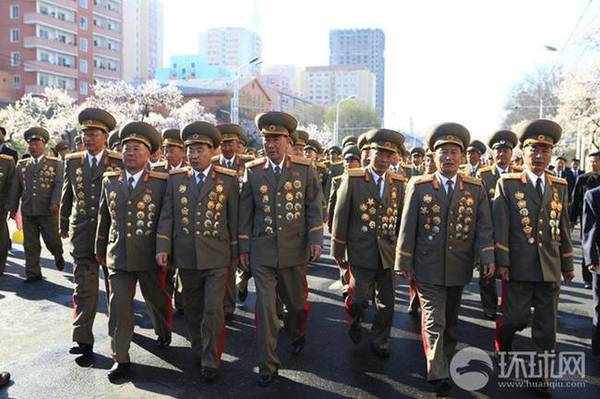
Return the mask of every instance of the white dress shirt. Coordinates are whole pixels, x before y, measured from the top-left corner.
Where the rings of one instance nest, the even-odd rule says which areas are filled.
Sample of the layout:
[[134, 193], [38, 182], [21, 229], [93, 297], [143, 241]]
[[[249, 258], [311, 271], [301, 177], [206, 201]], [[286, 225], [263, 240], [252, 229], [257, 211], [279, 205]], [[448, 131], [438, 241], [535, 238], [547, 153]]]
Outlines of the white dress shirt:
[[374, 182], [377, 186], [377, 183], [380, 178], [382, 179], [381, 184], [379, 195], [379, 198], [383, 198], [383, 196], [385, 185], [385, 181], [386, 173], [380, 176], [372, 169], [370, 169], [370, 171]]
[[440, 182], [446, 193], [447, 195], [448, 191], [448, 188], [447, 181], [452, 181], [452, 186], [454, 190], [456, 187], [457, 175], [454, 176], [450, 179], [449, 179], [441, 174], [439, 172], [438, 174], [438, 178]]
[[545, 182], [544, 173], [540, 176], [537, 175], [532, 172], [528, 169], [526, 169], [527, 174], [535, 189], [537, 182], [538, 178], [541, 179], [541, 185], [542, 193], [546, 192], [545, 191]]
[[126, 184], [129, 184], [129, 178], [132, 177], [134, 178], [132, 185], [134, 189], [136, 187], [139, 180], [144, 171], [144, 169], [142, 169], [142, 170], [133, 175], [130, 172], [126, 171]]
[[100, 162], [104, 153], [104, 150], [102, 150], [102, 151], [95, 155], [95, 156], [90, 153], [86, 151], [86, 158], [90, 167], [92, 166], [92, 159], [95, 158], [96, 158], [96, 165], [99, 166], [100, 164]]

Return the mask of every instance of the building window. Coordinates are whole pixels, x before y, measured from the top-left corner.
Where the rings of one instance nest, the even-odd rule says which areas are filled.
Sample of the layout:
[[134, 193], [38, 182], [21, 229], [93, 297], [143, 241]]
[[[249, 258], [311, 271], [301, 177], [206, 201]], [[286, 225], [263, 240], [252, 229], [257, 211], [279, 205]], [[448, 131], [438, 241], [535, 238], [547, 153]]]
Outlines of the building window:
[[88, 22], [87, 17], [81, 16], [80, 19], [80, 28], [83, 30], [87, 30], [88, 26]]
[[16, 66], [20, 65], [21, 61], [20, 53], [18, 52], [11, 52], [11, 66]]
[[80, 60], [80, 72], [83, 73], [88, 73], [88, 64], [86, 60]]
[[18, 19], [20, 10], [19, 9], [19, 5], [11, 5], [10, 8], [10, 19]]
[[83, 81], [81, 82], [80, 83], [80, 94], [84, 95], [88, 95], [88, 83], [84, 81]]
[[80, 7], [83, 8], [88, 8], [88, 1], [86, 0], [79, 0]]
[[18, 29], [11, 29], [10, 32], [10, 40], [12, 43], [19, 42], [20, 38], [20, 30]]
[[20, 89], [21, 85], [21, 79], [20, 75], [14, 75], [13, 78], [13, 89]]
[[84, 38], [80, 38], [80, 50], [84, 52], [87, 52], [88, 50], [88, 40]]

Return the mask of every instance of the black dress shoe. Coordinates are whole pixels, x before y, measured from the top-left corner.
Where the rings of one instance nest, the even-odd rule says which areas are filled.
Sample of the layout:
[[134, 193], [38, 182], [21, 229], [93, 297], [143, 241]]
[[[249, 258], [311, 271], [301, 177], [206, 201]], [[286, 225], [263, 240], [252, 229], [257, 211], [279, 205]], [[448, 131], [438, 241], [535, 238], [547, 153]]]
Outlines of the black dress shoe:
[[209, 367], [203, 367], [202, 370], [202, 376], [204, 381], [210, 383], [215, 381], [218, 377], [219, 376], [218, 369]]
[[584, 286], [585, 289], [592, 289], [592, 284], [590, 283], [585, 283]]
[[65, 265], [65, 261], [62, 255], [58, 256], [60, 257], [55, 258], [55, 265], [57, 270], [62, 271], [64, 270]]
[[496, 320], [498, 317], [496, 312], [488, 311], [484, 311], [484, 315], [486, 319], [491, 320]]
[[356, 318], [355, 317], [350, 325], [349, 332], [349, 336], [351, 340], [354, 344], [356, 344], [360, 343], [362, 336], [362, 331], [361, 326], [360, 319], [361, 318], [357, 317]]
[[71, 354], [82, 355], [91, 355], [93, 352], [93, 346], [90, 344], [81, 343], [77, 343], [77, 344], [73, 346], [69, 349], [69, 353]]
[[232, 313], [226, 313], [224, 317], [225, 322], [229, 323], [230, 322], [233, 320], [234, 314]]
[[5, 386], [9, 383], [10, 379], [10, 373], [6, 372], [0, 372], [0, 388], [4, 387]]
[[432, 385], [433, 383], [435, 394], [436, 392], [436, 397], [446, 397], [450, 394], [451, 387], [449, 379], [441, 379], [439, 380], [431, 381]]
[[131, 376], [130, 373], [131, 372], [130, 363], [121, 363], [115, 362], [111, 368], [108, 374], [108, 378], [111, 382], [115, 382], [119, 380], [126, 379], [130, 379]]
[[167, 348], [170, 346], [172, 338], [172, 336], [171, 332], [168, 332], [167, 336], [163, 338], [159, 337], [158, 337], [156, 341], [156, 345], [160, 348]]
[[33, 283], [42, 280], [42, 275], [39, 275], [35, 276], [27, 277], [24, 281], [24, 283]]
[[261, 387], [266, 387], [272, 383], [278, 375], [278, 371], [277, 368], [274, 372], [267, 374], [261, 374], [259, 378], [258, 383]]
[[295, 355], [299, 355], [302, 351], [304, 347], [306, 341], [305, 336], [302, 336], [294, 341], [293, 343], [292, 341], [292, 354]]
[[383, 358], [389, 358], [390, 356], [390, 352], [388, 348], [381, 347], [374, 345], [376, 344], [371, 343], [370, 346], [371, 351], [376, 355]]
[[244, 291], [240, 290], [238, 292], [238, 299], [240, 303], [244, 303], [246, 300], [248, 296], [248, 291], [247, 287]]

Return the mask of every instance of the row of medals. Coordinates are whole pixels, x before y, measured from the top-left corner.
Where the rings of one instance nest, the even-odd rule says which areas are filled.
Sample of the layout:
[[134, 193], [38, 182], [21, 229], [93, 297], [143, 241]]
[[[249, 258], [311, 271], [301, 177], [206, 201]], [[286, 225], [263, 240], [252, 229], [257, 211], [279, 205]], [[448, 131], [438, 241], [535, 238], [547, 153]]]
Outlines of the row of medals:
[[[529, 244], [535, 244], [535, 239], [533, 236], [533, 228], [531, 225], [531, 220], [529, 216], [529, 211], [527, 207], [527, 203], [523, 192], [516, 192], [515, 197], [517, 201], [517, 204], [521, 218], [522, 230], [526, 237]], [[559, 220], [562, 212], [562, 206], [558, 192], [555, 188], [553, 191], [553, 198], [550, 204], [551, 208], [549, 224], [551, 228], [551, 238], [556, 241], [560, 241], [560, 224]]]
[[[81, 167], [80, 167], [75, 170], [76, 178], [76, 189], [78, 201], [79, 214], [82, 216], [86, 216], [88, 212], [84, 209], [86, 205], [85, 198], [84, 186], [83, 181], [83, 171]], [[105, 172], [109, 172], [118, 171], [120, 172], [120, 168], [116, 167], [108, 166], [105, 170]], [[94, 206], [90, 210], [95, 211]], [[93, 195], [92, 194], [92, 199], [95, 199]]]
[[[136, 211], [135, 232], [136, 237], [145, 235], [148, 236], [152, 234], [156, 215], [156, 206], [153, 202], [151, 194], [147, 192], [143, 195], [142, 200], [136, 204], [137, 212]], [[109, 208], [114, 229], [116, 230], [116, 220], [117, 216], [116, 207], [116, 199], [117, 195], [115, 191], [111, 191], [109, 194]]]
[[[284, 196], [286, 201], [285, 206], [286, 213], [285, 217], [287, 221], [299, 220], [302, 216], [301, 211], [303, 207], [302, 202], [303, 197], [302, 188], [302, 182], [299, 180], [294, 180], [293, 183], [289, 181], [285, 182], [284, 186], [285, 192]], [[274, 221], [270, 204], [269, 190], [267, 185], [261, 185], [259, 191], [261, 194], [261, 199], [265, 216], [264, 217], [265, 233], [269, 234], [273, 234], [273, 223]]]
[[[226, 195], [223, 193], [224, 189], [222, 182], [218, 182], [215, 187], [215, 191], [211, 191], [208, 195], [207, 211], [205, 213], [204, 227], [205, 229], [202, 234], [206, 237], [218, 237], [220, 224], [221, 212], [226, 201]], [[182, 184], [178, 188], [179, 193], [183, 195], [180, 199], [182, 217], [181, 222], [183, 226], [182, 229], [185, 234], [190, 234], [189, 226], [190, 222], [190, 210], [187, 206], [189, 202], [185, 194], [187, 191], [187, 186]], [[200, 221], [197, 221], [196, 235], [200, 235]], [[197, 211], [196, 215], [199, 220], [202, 215], [201, 212]]]
[[[431, 195], [428, 194], [424, 195], [422, 201], [427, 205], [420, 208], [420, 212], [424, 219], [423, 228], [426, 232], [428, 240], [432, 241], [436, 235], [440, 233], [441, 217], [441, 207], [437, 204], [432, 205], [433, 199]], [[471, 229], [473, 210], [474, 201], [467, 191], [464, 196], [459, 200], [458, 209], [458, 214], [455, 225], [456, 234], [455, 235], [456, 239], [467, 240], [469, 233]]]
[[[382, 234], [394, 237], [395, 235], [395, 230], [398, 216], [397, 203], [397, 191], [396, 187], [393, 187], [391, 192], [392, 206], [387, 208], [385, 214], [381, 216], [381, 226]], [[361, 226], [361, 232], [365, 233], [369, 231], [369, 229], [374, 230], [377, 226], [375, 220], [370, 219], [376, 215], [375, 200], [372, 198], [368, 198], [366, 202], [359, 204], [359, 209], [363, 212], [361, 215], [361, 221], [366, 224]]]
[[[55, 175], [55, 171], [54, 166], [48, 165], [44, 162], [43, 166], [41, 170], [34, 178], [39, 180], [40, 186], [41, 188], [46, 189], [51, 187], [53, 183]], [[21, 170], [23, 176], [25, 176], [26, 170], [25, 166]]]

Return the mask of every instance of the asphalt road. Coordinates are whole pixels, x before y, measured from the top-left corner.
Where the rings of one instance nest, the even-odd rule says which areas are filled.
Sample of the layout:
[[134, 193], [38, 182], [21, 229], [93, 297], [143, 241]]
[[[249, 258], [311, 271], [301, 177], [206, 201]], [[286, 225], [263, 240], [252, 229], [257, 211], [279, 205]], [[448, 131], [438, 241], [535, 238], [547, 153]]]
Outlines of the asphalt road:
[[[246, 305], [238, 306], [234, 320], [227, 328], [227, 339], [219, 380], [211, 385], [202, 382], [199, 368], [193, 364], [183, 317], [175, 314], [173, 344], [168, 350], [158, 349], [154, 343], [155, 337], [139, 289], [136, 298], [136, 329], [131, 351], [134, 377], [132, 381], [116, 385], [109, 383], [106, 374], [111, 365], [107, 332], [107, 309], [103, 290], [94, 327], [96, 356], [93, 364], [81, 364], [74, 355], [69, 355], [72, 283], [71, 264], [62, 273], [56, 270], [48, 253], [43, 253], [43, 282], [23, 285], [24, 267], [22, 248], [15, 246], [9, 256], [6, 273], [0, 280], [0, 369], [10, 371], [13, 379], [9, 386], [0, 390], [0, 398], [150, 398], [159, 397], [194, 398], [402, 398], [434, 397], [425, 379], [425, 364], [420, 336], [420, 319], [406, 314], [407, 292], [406, 281], [399, 281], [397, 289], [396, 312], [392, 334], [392, 353], [390, 359], [382, 360], [371, 353], [366, 339], [354, 346], [348, 337], [343, 304], [336, 286], [338, 271], [331, 258], [327, 256], [309, 267], [309, 280], [311, 309], [306, 347], [299, 357], [292, 356], [290, 343], [284, 335], [280, 337], [278, 349], [282, 363], [281, 377], [267, 389], [257, 386], [256, 356], [253, 312], [255, 296], [253, 284]], [[558, 351], [589, 351], [591, 323], [591, 290], [584, 290], [578, 265], [576, 279], [572, 286], [562, 288], [559, 310], [558, 331]], [[465, 288], [459, 325], [459, 347], [472, 346], [491, 352], [493, 348], [494, 323], [483, 318], [479, 302], [478, 287], [475, 280]], [[586, 377], [576, 380], [578, 387], [555, 388], [553, 395], [558, 398], [598, 398], [600, 394], [600, 359], [585, 355]], [[521, 388], [501, 388], [493, 375], [486, 386], [478, 392], [469, 392], [453, 387], [452, 397], [498, 398], [510, 395], [511, 399], [531, 397], [531, 391]], [[518, 348], [528, 348], [530, 332], [528, 328], [516, 342]]]

